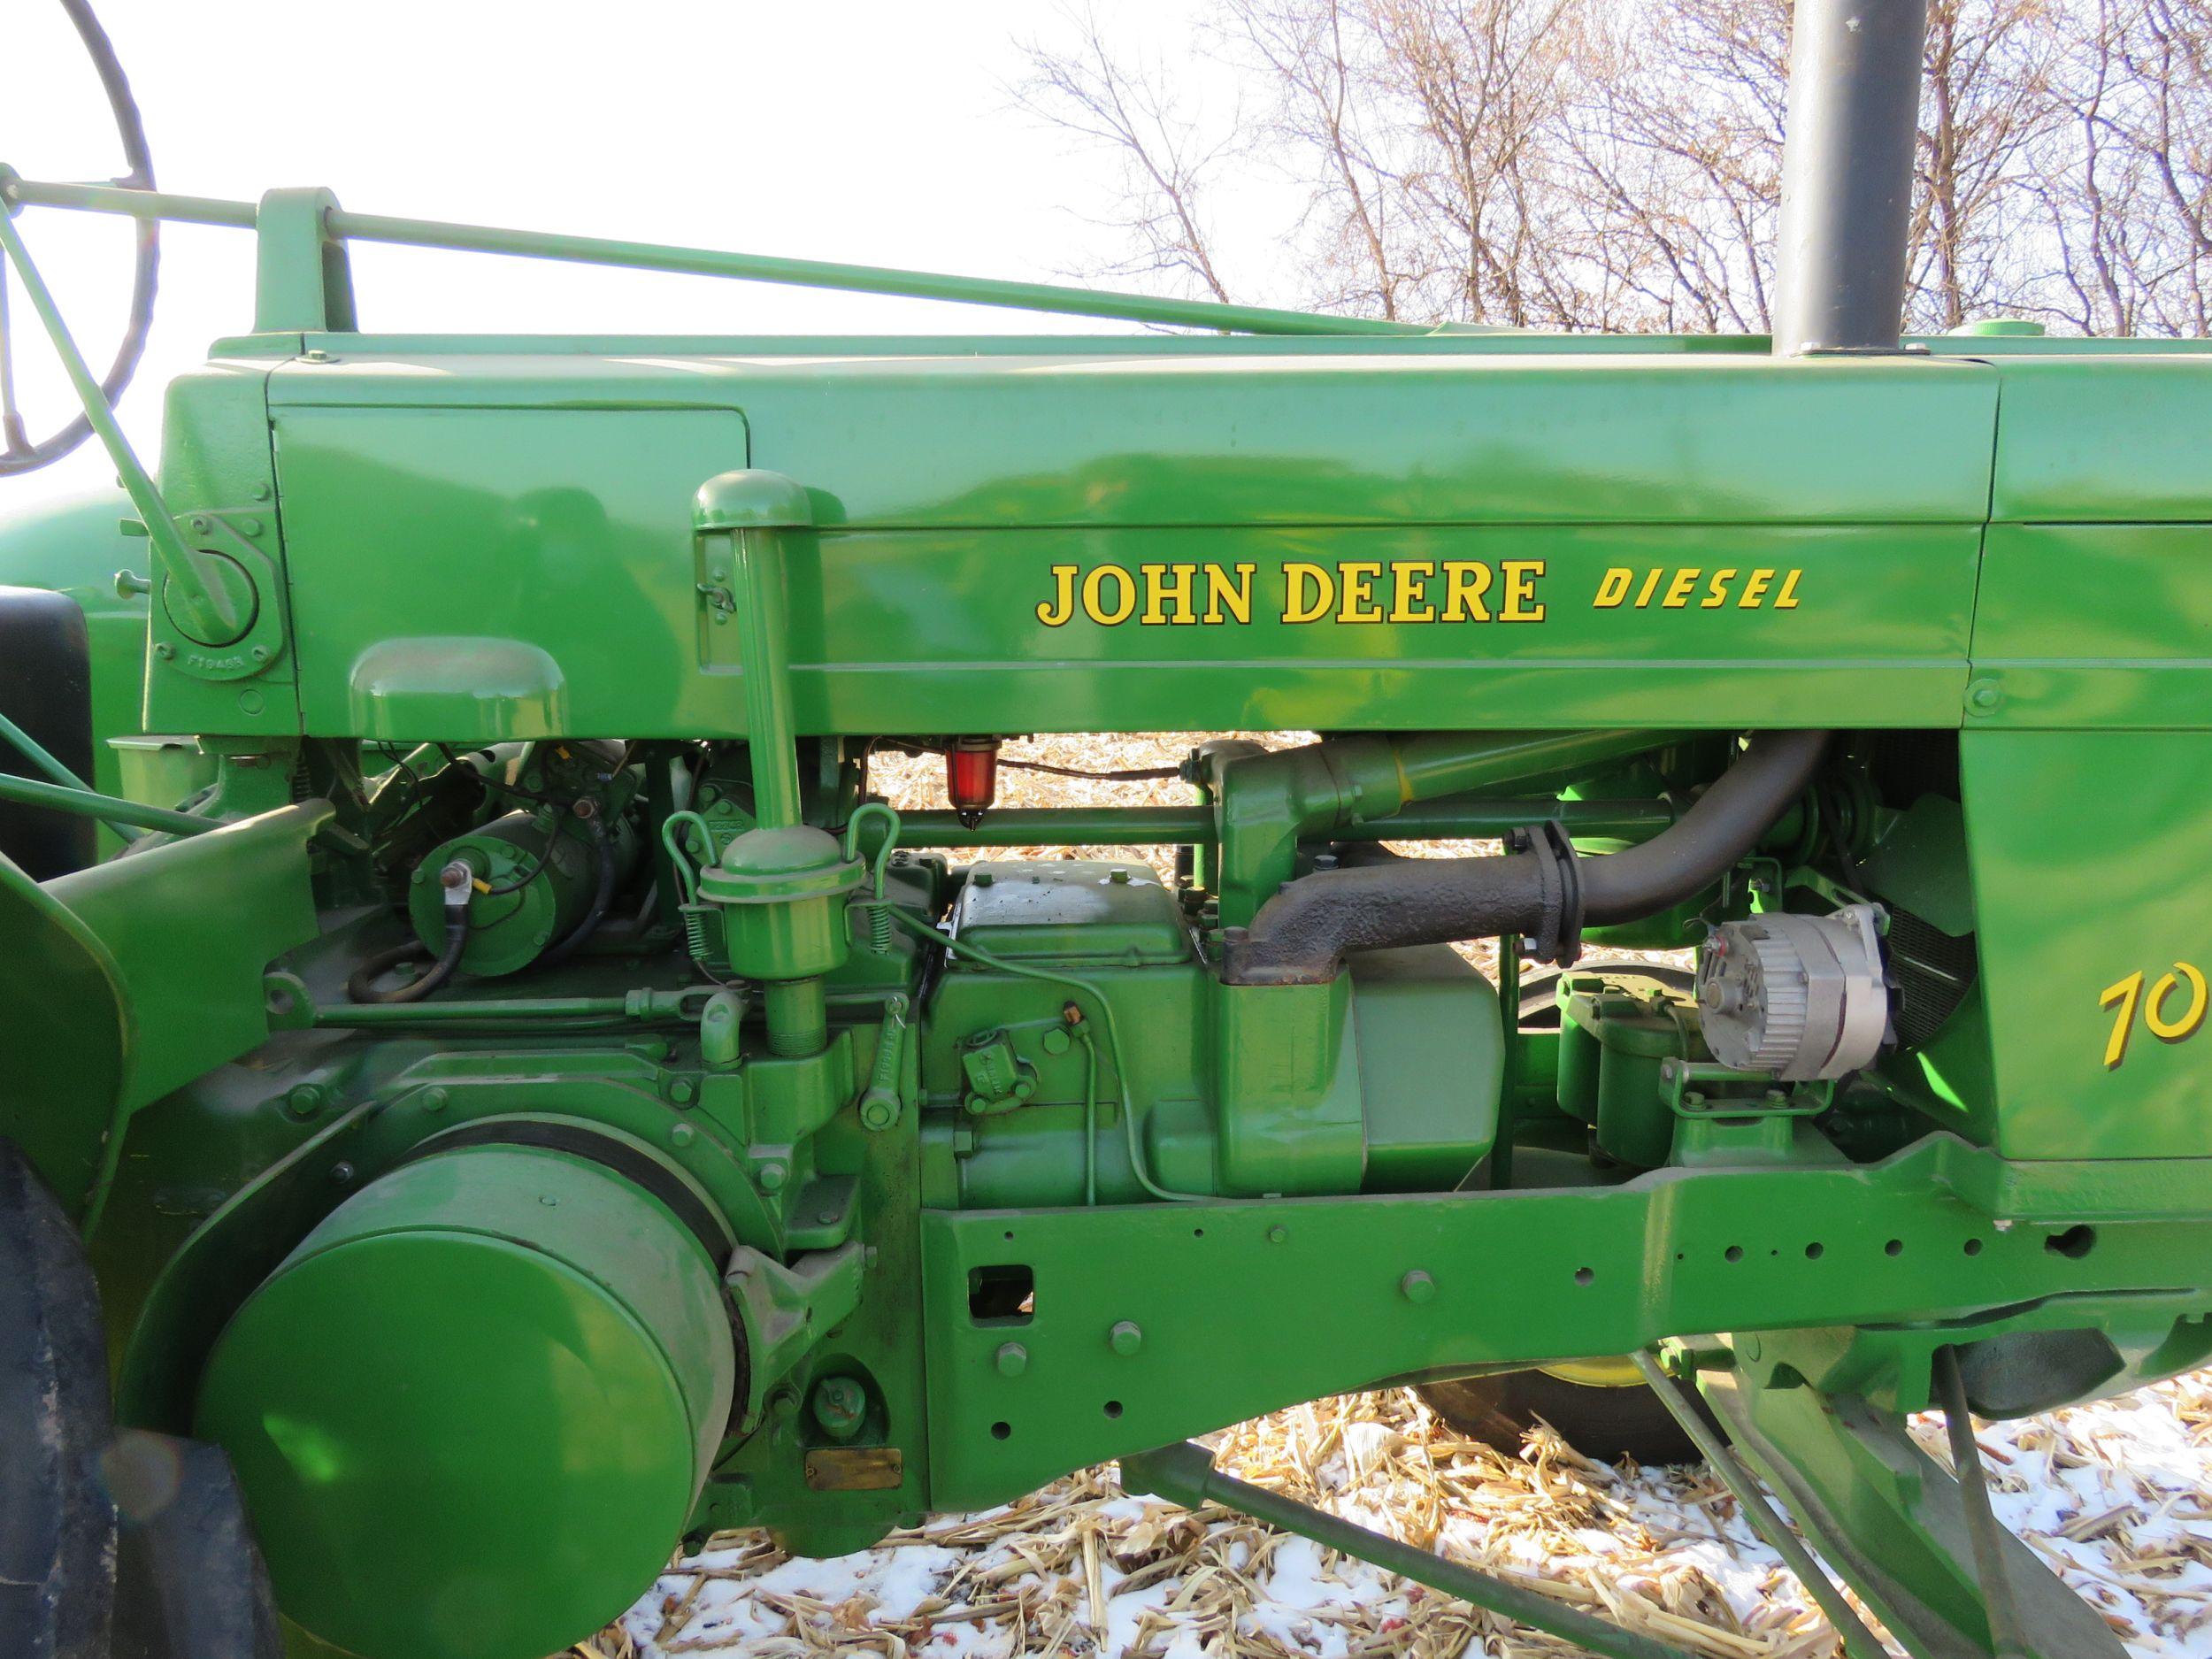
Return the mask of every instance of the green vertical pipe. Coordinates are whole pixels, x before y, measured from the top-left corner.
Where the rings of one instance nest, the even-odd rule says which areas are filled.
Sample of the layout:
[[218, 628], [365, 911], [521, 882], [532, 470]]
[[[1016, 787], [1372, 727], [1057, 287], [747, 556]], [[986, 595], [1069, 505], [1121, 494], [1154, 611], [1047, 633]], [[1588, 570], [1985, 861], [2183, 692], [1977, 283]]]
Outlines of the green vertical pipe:
[[1498, 1190], [1510, 1188], [1513, 1179], [1514, 1135], [1517, 1124], [1519, 1087], [1523, 1060], [1519, 1013], [1520, 939], [1502, 936], [1497, 940], [1497, 987], [1501, 1004], [1502, 1034], [1499, 1110], [1490, 1162], [1490, 1187]]
[[763, 1003], [770, 1049], [779, 1056], [801, 1057], [819, 1052], [828, 1043], [826, 1003], [823, 979], [814, 979], [762, 981]]
[[749, 530], [736, 534], [733, 552], [734, 575], [740, 595], [737, 623], [745, 664], [749, 742], [757, 818], [764, 825], [779, 827], [801, 822], [801, 806], [788, 684], [785, 604], [780, 565], [774, 556], [774, 531]]
[[756, 818], [764, 827], [787, 827], [803, 822], [789, 680], [783, 543], [786, 534], [812, 526], [812, 506], [803, 487], [778, 472], [749, 469], [726, 472], [706, 481], [695, 497], [694, 526], [697, 537], [730, 537], [733, 620], [738, 630], [748, 708], [748, 741], [754, 783]]

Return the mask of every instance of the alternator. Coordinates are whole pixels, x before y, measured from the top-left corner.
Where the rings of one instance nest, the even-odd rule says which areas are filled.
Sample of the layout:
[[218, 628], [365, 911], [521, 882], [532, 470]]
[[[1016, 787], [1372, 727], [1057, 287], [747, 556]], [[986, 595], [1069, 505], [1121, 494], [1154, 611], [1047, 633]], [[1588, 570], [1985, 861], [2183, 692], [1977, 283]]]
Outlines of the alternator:
[[1878, 932], [1883, 913], [1873, 905], [1853, 905], [1823, 917], [1774, 912], [1719, 926], [1708, 938], [1700, 956], [1696, 987], [1704, 1037], [1717, 1060], [1731, 1068], [1770, 1073], [1786, 1081], [1839, 1078], [1871, 1062], [1889, 1033], [1890, 1006]]

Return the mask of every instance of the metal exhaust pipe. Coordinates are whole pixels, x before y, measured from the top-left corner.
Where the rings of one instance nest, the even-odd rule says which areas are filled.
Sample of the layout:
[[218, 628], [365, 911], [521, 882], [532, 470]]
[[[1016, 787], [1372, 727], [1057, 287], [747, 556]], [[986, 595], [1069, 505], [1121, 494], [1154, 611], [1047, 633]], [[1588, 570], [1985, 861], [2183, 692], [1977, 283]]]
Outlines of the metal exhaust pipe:
[[1928, 0], [1796, 0], [1783, 165], [1772, 349], [1776, 355], [1894, 352], [1900, 347], [1907, 271], [1907, 251]]

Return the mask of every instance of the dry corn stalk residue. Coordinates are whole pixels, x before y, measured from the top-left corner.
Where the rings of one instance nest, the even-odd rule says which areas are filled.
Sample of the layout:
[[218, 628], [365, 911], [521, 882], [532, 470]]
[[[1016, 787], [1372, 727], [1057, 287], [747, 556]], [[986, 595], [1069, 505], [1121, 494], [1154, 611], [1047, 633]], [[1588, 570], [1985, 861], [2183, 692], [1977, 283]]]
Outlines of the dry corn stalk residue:
[[[592, 1659], [800, 1659], [803, 1655], [1136, 1655], [1156, 1659], [1360, 1659], [1384, 1655], [1531, 1659], [1579, 1652], [1312, 1544], [1213, 1507], [1194, 1513], [1122, 1491], [1110, 1466], [1080, 1472], [1004, 1508], [896, 1532], [875, 1548], [830, 1561], [792, 1559], [759, 1534], [721, 1534], [699, 1556], [678, 1562], [618, 1626], [600, 1638]], [[1222, 1468], [1711, 1659], [1831, 1659], [1840, 1652], [1832, 1631], [1778, 1558], [1754, 1538], [1732, 1495], [1704, 1469], [1595, 1465], [1540, 1429], [1517, 1458], [1463, 1437], [1409, 1390], [1303, 1404], [1211, 1437]], [[2199, 1373], [2119, 1399], [1979, 1429], [1999, 1514], [2145, 1659], [2186, 1659], [2212, 1651], [2212, 1373]], [[1915, 1424], [1924, 1450], [1947, 1462], [1939, 1417]]]

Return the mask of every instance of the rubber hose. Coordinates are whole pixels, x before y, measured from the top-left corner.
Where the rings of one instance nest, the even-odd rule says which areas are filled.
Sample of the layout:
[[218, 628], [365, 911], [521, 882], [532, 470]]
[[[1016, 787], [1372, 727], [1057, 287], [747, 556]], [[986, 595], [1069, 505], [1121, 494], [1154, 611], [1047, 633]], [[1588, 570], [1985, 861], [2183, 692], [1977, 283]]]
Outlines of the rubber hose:
[[1824, 731], [1754, 733], [1741, 755], [1672, 826], [1639, 848], [1578, 861], [1582, 901], [1579, 918], [1561, 917], [1563, 896], [1552, 858], [1530, 852], [1473, 859], [1416, 859], [1317, 872], [1294, 881], [1261, 908], [1248, 929], [1228, 941], [1225, 979], [1238, 985], [1327, 983], [1349, 953], [1494, 936], [1549, 935], [1564, 920], [1606, 926], [1655, 914], [1701, 891], [1739, 861], [1809, 784], [1830, 740]]
[[597, 857], [597, 879], [592, 903], [573, 929], [537, 959], [535, 968], [550, 968], [566, 960], [597, 928], [611, 902], [617, 873], [617, 862], [613, 844], [602, 817], [596, 813], [586, 821], [593, 836]]
[[457, 969], [469, 937], [465, 909], [449, 916], [443, 950], [427, 972], [414, 980], [388, 992], [374, 990], [373, 979], [399, 964], [424, 954], [419, 944], [411, 941], [373, 956], [349, 978], [346, 989], [350, 1001], [358, 1003], [394, 1004], [417, 1002], [443, 985]]

